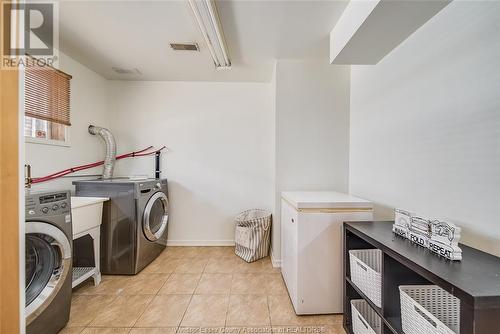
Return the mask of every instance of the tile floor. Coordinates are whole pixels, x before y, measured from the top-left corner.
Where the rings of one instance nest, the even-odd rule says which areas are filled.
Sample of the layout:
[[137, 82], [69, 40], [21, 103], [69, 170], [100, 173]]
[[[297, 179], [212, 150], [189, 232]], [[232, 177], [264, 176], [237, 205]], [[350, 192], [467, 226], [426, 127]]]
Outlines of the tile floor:
[[237, 334], [241, 332], [260, 334], [265, 333], [285, 334], [299, 330], [306, 334], [344, 334], [341, 324], [342, 317], [338, 315], [308, 316], [296, 316], [292, 306], [279, 270], [272, 267], [269, 257], [249, 264], [235, 256], [233, 247], [168, 247], [160, 256], [140, 273], [134, 276], [104, 276], [101, 284], [95, 288], [89, 280], [74, 290], [70, 320], [67, 326], [59, 333], [68, 334], [161, 334], [194, 334], [198, 333], [211, 334]]

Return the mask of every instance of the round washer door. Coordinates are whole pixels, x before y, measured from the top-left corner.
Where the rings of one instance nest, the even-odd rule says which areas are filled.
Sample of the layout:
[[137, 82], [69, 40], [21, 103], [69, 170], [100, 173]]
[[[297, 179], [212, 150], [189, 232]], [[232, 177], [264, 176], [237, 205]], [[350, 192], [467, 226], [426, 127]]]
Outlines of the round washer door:
[[149, 199], [144, 210], [143, 219], [143, 230], [145, 235], [148, 240], [153, 242], [158, 240], [164, 233], [167, 227], [168, 221], [168, 199], [164, 192], [157, 192]]
[[56, 227], [50, 224], [42, 222], [26, 222], [26, 228], [25, 241], [26, 271], [25, 292], [26, 298], [25, 307], [26, 323], [29, 324], [48, 306], [57, 294], [64, 283], [69, 273], [71, 262], [71, 249], [70, 242], [64, 233]]

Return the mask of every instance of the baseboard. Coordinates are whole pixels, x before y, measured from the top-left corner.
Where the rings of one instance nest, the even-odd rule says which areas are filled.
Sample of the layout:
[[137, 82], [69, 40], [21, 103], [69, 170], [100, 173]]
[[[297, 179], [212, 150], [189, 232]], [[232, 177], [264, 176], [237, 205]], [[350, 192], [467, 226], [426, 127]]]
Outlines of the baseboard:
[[[234, 240], [167, 240], [167, 246], [234, 246], [235, 244]], [[274, 268], [281, 268], [281, 260], [276, 258], [275, 258], [272, 248], [271, 251], [271, 261]]]
[[235, 244], [234, 240], [167, 240], [167, 246], [234, 246]]
[[274, 268], [280, 268], [281, 266], [281, 261], [280, 259], [276, 259], [274, 255], [272, 248], [271, 250], [271, 261]]

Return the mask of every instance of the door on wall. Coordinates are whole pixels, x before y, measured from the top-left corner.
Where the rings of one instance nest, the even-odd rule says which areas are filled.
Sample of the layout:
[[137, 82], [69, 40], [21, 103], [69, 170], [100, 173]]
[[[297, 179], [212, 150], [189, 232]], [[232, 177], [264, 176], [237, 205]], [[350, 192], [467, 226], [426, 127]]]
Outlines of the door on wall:
[[[0, 267], [2, 271], [0, 278], [0, 333], [20, 333], [21, 322], [20, 311], [20, 270], [19, 245], [20, 241], [19, 228], [20, 224], [19, 215], [19, 145], [21, 138], [19, 134], [19, 82], [18, 77], [19, 73], [16, 68], [6, 69], [0, 68], [0, 195]], [[1, 30], [0, 39], [4, 50], [10, 45], [11, 15], [4, 15], [0, 18]], [[5, 13], [10, 13], [10, 4], [6, 1], [0, 0], [0, 5]]]

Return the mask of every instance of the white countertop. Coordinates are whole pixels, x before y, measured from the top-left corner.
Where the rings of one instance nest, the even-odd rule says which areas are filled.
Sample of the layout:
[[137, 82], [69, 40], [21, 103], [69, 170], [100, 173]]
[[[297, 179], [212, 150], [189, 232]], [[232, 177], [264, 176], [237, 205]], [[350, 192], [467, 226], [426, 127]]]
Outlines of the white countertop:
[[333, 191], [286, 191], [281, 193], [282, 198], [298, 209], [304, 209], [308, 208], [317, 209], [344, 208], [373, 208], [372, 202], [353, 196]]
[[109, 199], [110, 198], [102, 197], [88, 197], [72, 196], [71, 199], [71, 208], [73, 209], [98, 203], [108, 201]]

